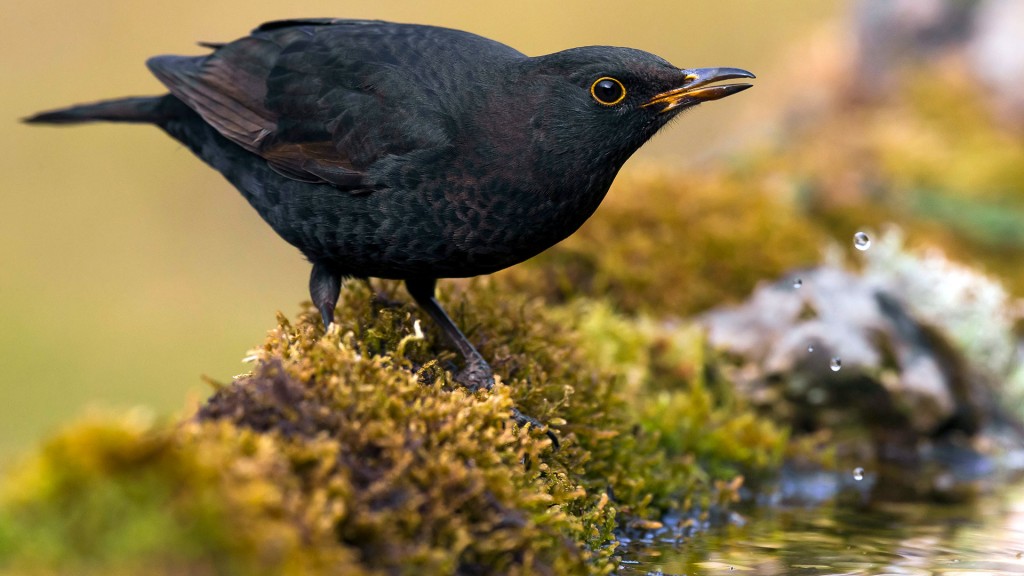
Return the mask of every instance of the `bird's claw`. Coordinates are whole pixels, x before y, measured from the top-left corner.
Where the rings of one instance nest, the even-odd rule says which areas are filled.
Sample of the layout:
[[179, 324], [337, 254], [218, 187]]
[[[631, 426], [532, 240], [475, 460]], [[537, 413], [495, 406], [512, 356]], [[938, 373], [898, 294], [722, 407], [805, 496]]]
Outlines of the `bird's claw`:
[[[484, 361], [483, 363], [471, 363], [453, 377], [455, 381], [472, 392], [492, 389], [494, 384], [494, 372]], [[559, 450], [560, 443], [556, 435], [544, 424], [535, 418], [526, 415], [513, 407], [511, 412], [512, 420], [520, 426], [528, 425], [544, 432], [551, 441], [554, 449]]]
[[512, 418], [514, 422], [521, 426], [529, 425], [537, 429], [542, 430], [551, 441], [553, 449], [557, 451], [560, 447], [560, 443], [557, 437], [549, 427], [543, 424], [538, 420], [530, 416], [521, 413], [518, 409], [513, 407], [512, 410]]
[[489, 390], [493, 388], [494, 382], [494, 373], [487, 364], [479, 364], [473, 363], [468, 365], [454, 376], [455, 381], [472, 392], [480, 390]]

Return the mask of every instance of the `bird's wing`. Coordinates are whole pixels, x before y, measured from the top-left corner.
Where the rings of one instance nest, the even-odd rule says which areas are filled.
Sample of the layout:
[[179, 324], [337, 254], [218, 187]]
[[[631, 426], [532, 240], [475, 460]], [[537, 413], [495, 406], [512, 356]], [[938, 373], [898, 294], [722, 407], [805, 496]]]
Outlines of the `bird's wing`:
[[446, 29], [368, 21], [317, 19], [270, 22], [256, 29], [251, 36], [220, 46], [211, 55], [198, 57], [161, 56], [150, 59], [148, 65], [170, 92], [189, 106], [222, 135], [263, 158], [277, 172], [299, 181], [324, 182], [355, 192], [371, 188], [366, 174], [380, 158], [449, 145], [451, 126], [439, 104], [444, 81], [451, 78], [450, 71], [436, 68], [459, 69], [462, 50], [457, 41], [476, 43], [508, 56], [521, 55], [507, 46], [473, 35]]

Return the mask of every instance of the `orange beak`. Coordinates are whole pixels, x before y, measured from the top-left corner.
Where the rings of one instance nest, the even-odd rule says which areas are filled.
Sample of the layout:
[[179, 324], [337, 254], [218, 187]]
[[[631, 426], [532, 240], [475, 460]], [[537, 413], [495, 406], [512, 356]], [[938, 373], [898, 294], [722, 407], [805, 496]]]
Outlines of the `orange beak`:
[[657, 94], [641, 106], [663, 105], [662, 113], [678, 108], [692, 106], [702, 102], [720, 99], [747, 89], [753, 85], [744, 83], [734, 84], [709, 85], [724, 80], [743, 78], [755, 78], [754, 74], [745, 70], [734, 68], [702, 68], [682, 70], [684, 84], [679, 87]]

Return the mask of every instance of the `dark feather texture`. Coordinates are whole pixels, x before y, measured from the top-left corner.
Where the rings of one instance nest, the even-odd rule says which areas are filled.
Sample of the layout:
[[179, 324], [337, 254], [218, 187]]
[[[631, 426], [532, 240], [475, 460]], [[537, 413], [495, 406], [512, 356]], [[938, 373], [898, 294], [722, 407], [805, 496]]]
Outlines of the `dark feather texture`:
[[531, 58], [503, 44], [470, 33], [436, 27], [356, 20], [312, 19], [269, 22], [231, 43], [203, 43], [214, 51], [204, 56], [159, 56], [148, 60], [149, 67], [171, 93], [163, 97], [112, 101], [40, 114], [29, 121], [59, 123], [99, 120], [151, 122], [163, 128], [234, 184], [268, 223], [315, 264], [310, 293], [329, 323], [342, 277], [365, 276], [405, 279], [416, 300], [440, 323], [477, 373], [490, 371], [432, 298], [434, 278], [487, 274], [530, 258], [574, 232], [597, 208], [622, 164], [683, 108], [740, 91], [748, 85], [705, 87], [712, 81], [753, 75], [738, 69], [682, 70], [654, 55], [634, 49], [592, 46]]

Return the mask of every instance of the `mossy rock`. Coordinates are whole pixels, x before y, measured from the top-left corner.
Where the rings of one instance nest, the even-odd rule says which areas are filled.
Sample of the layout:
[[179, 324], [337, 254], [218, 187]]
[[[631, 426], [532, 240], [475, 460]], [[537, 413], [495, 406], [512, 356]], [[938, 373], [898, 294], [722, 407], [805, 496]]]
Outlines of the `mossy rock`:
[[498, 273], [496, 279], [526, 293], [542, 295], [548, 302], [559, 303], [582, 297], [609, 301], [621, 312], [683, 318], [723, 303], [742, 301], [760, 281], [818, 262], [829, 237], [824, 228], [807, 218], [787, 190], [779, 191], [774, 171], [751, 172], [740, 165], [682, 173], [652, 168], [634, 170], [620, 176], [597, 213], [573, 236], [523, 265]]
[[[110, 417], [85, 421], [57, 436], [9, 479], [0, 514], [0, 573], [331, 574], [600, 574], [613, 570], [616, 529], [651, 528], [670, 509], [691, 519], [736, 496], [738, 474], [763, 477], [778, 466], [786, 433], [751, 414], [742, 402], [716, 400], [705, 377], [706, 350], [701, 332], [615, 314], [608, 306], [591, 302], [556, 308], [505, 292], [497, 284], [480, 281], [441, 296], [503, 379], [491, 391], [469, 393], [450, 380], [454, 359], [431, 328], [423, 335], [417, 320], [423, 315], [389, 282], [377, 295], [365, 284], [354, 283], [337, 315], [342, 330], [325, 334], [314, 311], [307, 307], [295, 322], [282, 317], [261, 348], [252, 352], [253, 371], [220, 388], [197, 413], [178, 422], [150, 423]], [[562, 445], [557, 451], [543, 431], [517, 427], [509, 418], [512, 405], [548, 424]]]

